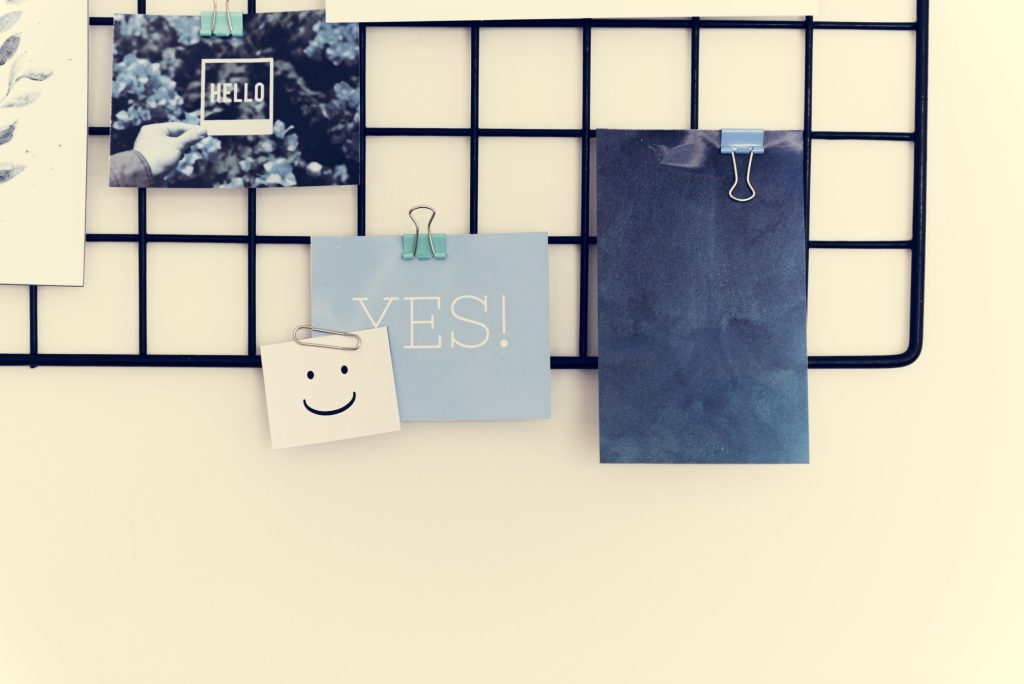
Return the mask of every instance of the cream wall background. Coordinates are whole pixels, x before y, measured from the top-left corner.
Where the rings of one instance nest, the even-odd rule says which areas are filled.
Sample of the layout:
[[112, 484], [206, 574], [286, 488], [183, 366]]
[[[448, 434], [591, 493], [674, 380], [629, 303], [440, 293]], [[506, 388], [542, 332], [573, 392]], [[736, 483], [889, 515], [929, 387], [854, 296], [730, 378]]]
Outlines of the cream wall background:
[[[1018, 2], [933, 3], [926, 351], [905, 370], [811, 372], [812, 465], [805, 467], [602, 467], [597, 464], [596, 372], [556, 371], [552, 421], [525, 424], [409, 425], [401, 434], [293, 451], [270, 452], [259, 371], [0, 368], [0, 682], [18, 684], [446, 683], [1015, 683], [1024, 680], [1024, 443], [1020, 435], [1022, 253], [1019, 154], [999, 140], [1021, 114]], [[150, 254], [153, 351], [237, 351], [244, 342], [244, 252], [155, 244]], [[463, 32], [371, 30], [368, 120], [371, 125], [466, 125], [469, 39]], [[912, 44], [908, 35], [821, 32], [816, 35], [815, 128], [909, 129]], [[799, 127], [800, 33], [768, 32], [748, 38], [710, 30], [703, 35], [702, 124]], [[897, 351], [904, 345], [905, 256], [830, 254], [812, 261], [811, 346], [816, 352]], [[571, 31], [493, 32], [483, 42], [484, 125], [577, 126], [578, 35]], [[678, 127], [686, 121], [688, 35], [684, 32], [594, 33], [595, 125]], [[889, 238], [907, 235], [910, 149], [815, 143], [814, 235]], [[482, 145], [481, 228], [574, 230], [578, 201], [573, 144], [485, 140]], [[434, 201], [447, 231], [466, 230], [465, 141], [373, 140], [368, 154], [370, 231], [401, 232], [407, 206]], [[90, 244], [86, 289], [42, 292], [42, 351], [134, 351], [135, 265], [132, 247]], [[284, 340], [308, 303], [305, 249], [281, 248], [260, 253], [260, 341]], [[354, 232], [354, 190], [261, 192], [261, 232]], [[152, 192], [149, 206], [152, 230], [243, 232], [243, 194]], [[91, 140], [89, 230], [133, 230], [134, 194], [105, 189], [104, 138]], [[553, 349], [571, 353], [577, 259], [571, 247], [552, 249]], [[92, 124], [109, 117], [110, 29], [93, 28]], [[16, 287], [0, 291], [0, 350], [24, 351], [26, 295]], [[820, 18], [913, 19], [911, 3], [822, 1]], [[135, 3], [93, 0], [94, 16]], [[711, 86], [714, 75], [743, 80], [744, 88]], [[261, 0], [260, 9], [295, 8], [299, 3]], [[151, 1], [153, 12], [186, 4]]]

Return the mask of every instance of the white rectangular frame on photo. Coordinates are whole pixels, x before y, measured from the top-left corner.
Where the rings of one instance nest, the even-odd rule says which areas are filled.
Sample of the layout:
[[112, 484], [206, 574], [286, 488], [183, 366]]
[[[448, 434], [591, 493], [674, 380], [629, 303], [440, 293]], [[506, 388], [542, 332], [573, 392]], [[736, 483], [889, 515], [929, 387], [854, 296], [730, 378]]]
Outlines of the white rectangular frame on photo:
[[[274, 116], [274, 58], [212, 58], [201, 60], [201, 72], [200, 123], [211, 136], [232, 136], [269, 135], [273, 134]], [[253, 64], [265, 63], [269, 65], [268, 102], [268, 117], [263, 119], [240, 119], [232, 120], [206, 119], [207, 85], [206, 73], [208, 64]]]

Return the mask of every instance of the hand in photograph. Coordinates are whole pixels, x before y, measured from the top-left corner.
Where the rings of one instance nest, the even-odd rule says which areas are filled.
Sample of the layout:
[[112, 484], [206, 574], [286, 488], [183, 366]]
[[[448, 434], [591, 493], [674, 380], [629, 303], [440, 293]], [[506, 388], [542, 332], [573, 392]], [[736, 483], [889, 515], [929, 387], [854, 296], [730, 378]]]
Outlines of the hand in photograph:
[[147, 187], [153, 184], [153, 179], [162, 177], [176, 167], [184, 154], [195, 144], [209, 136], [205, 129], [197, 125], [174, 122], [159, 124], [152, 124], [144, 126], [140, 129], [131, 152], [120, 153], [111, 157], [110, 174], [111, 185], [115, 187]]
[[207, 137], [208, 133], [203, 127], [190, 124], [172, 122], [161, 124], [153, 124], [142, 127], [135, 141], [133, 149], [145, 158], [153, 175], [161, 177], [177, 166], [181, 158], [194, 144]]

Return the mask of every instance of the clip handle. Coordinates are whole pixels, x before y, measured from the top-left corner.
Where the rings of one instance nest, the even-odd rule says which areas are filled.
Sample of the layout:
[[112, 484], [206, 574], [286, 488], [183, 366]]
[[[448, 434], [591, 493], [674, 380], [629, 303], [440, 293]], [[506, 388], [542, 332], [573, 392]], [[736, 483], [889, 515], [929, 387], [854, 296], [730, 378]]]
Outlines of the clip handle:
[[737, 202], [743, 203], [751, 201], [755, 198], [757, 193], [751, 182], [751, 170], [755, 152], [750, 152], [748, 156], [747, 167], [745, 181], [750, 193], [748, 197], [740, 197], [735, 194], [735, 190], [739, 184], [739, 174], [737, 165], [736, 152], [732, 150], [731, 155], [734, 179], [733, 183], [729, 189], [728, 194], [731, 199]]
[[[439, 234], [435, 236], [432, 232], [432, 224], [437, 214], [436, 210], [432, 207], [427, 205], [417, 205], [409, 210], [409, 217], [416, 229], [415, 234], [403, 236], [403, 251], [402, 256], [403, 260], [424, 259], [447, 259], [446, 234]], [[427, 240], [425, 244], [429, 249], [421, 249], [420, 244], [421, 227], [414, 214], [417, 210], [427, 210], [431, 212], [426, 227]]]
[[213, 11], [200, 13], [200, 37], [243, 37], [243, 12], [231, 12], [230, 5], [231, 0], [225, 0], [225, 9], [221, 13], [217, 0], [212, 0], [213, 6]]

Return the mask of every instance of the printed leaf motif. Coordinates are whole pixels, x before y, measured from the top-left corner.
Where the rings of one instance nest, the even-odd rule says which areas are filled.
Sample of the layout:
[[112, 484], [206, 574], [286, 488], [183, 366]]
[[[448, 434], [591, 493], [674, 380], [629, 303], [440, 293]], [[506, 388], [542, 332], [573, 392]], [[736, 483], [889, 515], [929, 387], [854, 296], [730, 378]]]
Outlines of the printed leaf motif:
[[40, 96], [40, 92], [28, 92], [0, 106], [0, 108], [7, 108], [24, 107], [36, 101]]
[[47, 71], [30, 71], [19, 75], [15, 80], [27, 79], [38, 82], [47, 80], [52, 76], [53, 72], [51, 69]]
[[22, 15], [22, 11], [14, 11], [0, 16], [0, 33], [6, 32], [8, 30], [19, 20]]
[[16, 121], [7, 126], [0, 129], [0, 145], [6, 144], [12, 140], [16, 127], [17, 123]]
[[10, 88], [13, 87], [19, 68], [25, 56], [21, 55], [16, 58], [13, 61], [9, 66], [8, 71], [8, 88], [7, 95], [10, 95]]
[[5, 65], [17, 51], [21, 41], [21, 37], [20, 34], [15, 34], [6, 39], [0, 47], [0, 66]]
[[0, 163], [0, 185], [1, 185], [11, 180], [25, 169], [23, 165], [14, 164]]

